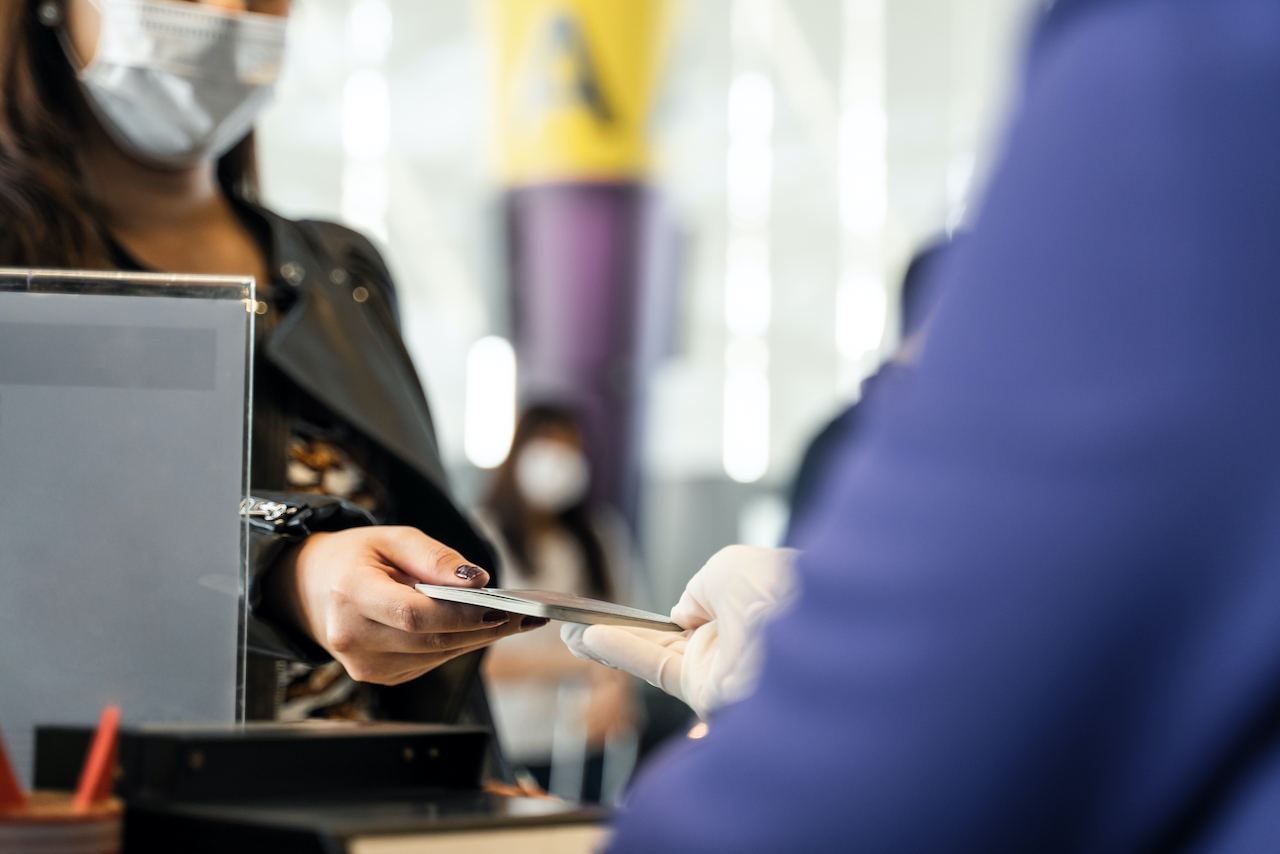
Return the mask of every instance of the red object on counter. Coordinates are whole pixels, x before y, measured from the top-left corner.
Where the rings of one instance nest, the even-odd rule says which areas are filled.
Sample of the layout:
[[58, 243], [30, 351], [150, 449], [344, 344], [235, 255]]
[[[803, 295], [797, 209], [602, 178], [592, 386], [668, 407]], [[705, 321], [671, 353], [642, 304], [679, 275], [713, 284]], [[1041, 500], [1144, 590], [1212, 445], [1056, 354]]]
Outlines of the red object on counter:
[[14, 810], [24, 808], [27, 803], [27, 796], [19, 784], [15, 773], [4, 746], [3, 739], [0, 737], [0, 810]]
[[120, 707], [110, 706], [104, 709], [77, 786], [73, 807], [77, 813], [82, 813], [109, 799], [112, 789], [119, 730]]

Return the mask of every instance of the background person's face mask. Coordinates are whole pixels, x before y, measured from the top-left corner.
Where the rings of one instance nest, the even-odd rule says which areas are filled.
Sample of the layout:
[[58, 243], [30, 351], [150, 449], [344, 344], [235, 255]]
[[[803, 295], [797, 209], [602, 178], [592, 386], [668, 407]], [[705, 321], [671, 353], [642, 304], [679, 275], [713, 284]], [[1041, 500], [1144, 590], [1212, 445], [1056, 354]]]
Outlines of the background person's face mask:
[[576, 505], [585, 497], [589, 483], [589, 466], [580, 452], [561, 442], [547, 439], [533, 439], [524, 446], [517, 458], [515, 476], [517, 488], [529, 505], [544, 512], [560, 513]]
[[[179, 0], [92, 0], [101, 13], [101, 28], [95, 56], [77, 75], [93, 111], [115, 142], [138, 160], [178, 169], [220, 156], [242, 139], [269, 98], [280, 69], [285, 43], [286, 17], [231, 11]], [[73, 64], [79, 65], [61, 27], [62, 44]]]

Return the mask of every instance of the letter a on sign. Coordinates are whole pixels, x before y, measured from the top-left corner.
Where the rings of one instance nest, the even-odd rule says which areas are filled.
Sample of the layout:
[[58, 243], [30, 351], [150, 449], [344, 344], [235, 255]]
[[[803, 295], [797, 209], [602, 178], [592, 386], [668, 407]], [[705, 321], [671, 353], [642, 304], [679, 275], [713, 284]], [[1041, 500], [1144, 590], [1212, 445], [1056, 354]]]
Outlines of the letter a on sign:
[[554, 110], [583, 109], [602, 125], [611, 124], [614, 119], [589, 45], [577, 17], [562, 11], [549, 19], [528, 59], [529, 67], [523, 81], [525, 89], [520, 110], [535, 121]]
[[484, 7], [492, 68], [495, 146], [504, 180], [513, 185], [558, 180], [643, 180], [648, 166], [647, 127], [668, 27], [669, 0], [489, 0]]

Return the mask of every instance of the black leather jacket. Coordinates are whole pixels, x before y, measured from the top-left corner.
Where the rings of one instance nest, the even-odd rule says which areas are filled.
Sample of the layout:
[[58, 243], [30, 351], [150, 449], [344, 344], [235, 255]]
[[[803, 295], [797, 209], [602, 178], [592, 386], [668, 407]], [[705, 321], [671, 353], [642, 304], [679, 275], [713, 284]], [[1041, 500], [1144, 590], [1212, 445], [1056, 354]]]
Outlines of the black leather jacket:
[[[283, 401], [302, 390], [387, 453], [388, 488], [395, 498], [397, 523], [411, 525], [455, 549], [496, 578], [497, 561], [492, 550], [452, 501], [424, 391], [400, 336], [396, 296], [391, 277], [375, 247], [358, 233], [334, 224], [309, 221], [293, 222], [260, 208], [246, 206], [240, 211], [266, 248], [273, 280], [258, 292], [272, 307], [257, 323], [251, 486], [254, 497], [290, 501], [302, 510], [281, 524], [256, 523], [252, 527], [247, 712], [250, 718], [270, 718], [274, 710], [276, 659], [322, 663], [329, 657], [313, 643], [272, 622], [263, 612], [259, 581], [287, 546], [310, 530], [335, 530], [373, 522], [364, 511], [329, 497], [284, 494], [288, 426]], [[474, 653], [448, 663], [407, 685], [377, 689], [382, 712], [395, 719], [442, 722], [488, 717], [478, 676], [481, 653]]]
[[[423, 389], [400, 336], [396, 296], [389, 272], [373, 245], [357, 233], [337, 225], [318, 222], [292, 222], [259, 207], [232, 200], [238, 214], [265, 250], [272, 281], [259, 284], [258, 298], [269, 303], [272, 310], [257, 317], [251, 487], [258, 498], [294, 501], [299, 510], [277, 524], [258, 519], [251, 527], [250, 621], [245, 714], [250, 720], [274, 718], [278, 660], [318, 664], [330, 659], [322, 649], [264, 615], [259, 582], [283, 551], [311, 530], [336, 530], [373, 522], [366, 512], [332, 497], [285, 494], [289, 426], [285, 404], [301, 392], [309, 396], [383, 452], [381, 469], [395, 504], [395, 523], [415, 526], [489, 571], [495, 585], [498, 565], [493, 551], [452, 501]], [[492, 723], [478, 673], [482, 652], [457, 658], [405, 686], [376, 689], [381, 714], [400, 721]], [[108, 241], [117, 269], [144, 271], [137, 261]], [[488, 774], [512, 779], [497, 752], [490, 752]]]

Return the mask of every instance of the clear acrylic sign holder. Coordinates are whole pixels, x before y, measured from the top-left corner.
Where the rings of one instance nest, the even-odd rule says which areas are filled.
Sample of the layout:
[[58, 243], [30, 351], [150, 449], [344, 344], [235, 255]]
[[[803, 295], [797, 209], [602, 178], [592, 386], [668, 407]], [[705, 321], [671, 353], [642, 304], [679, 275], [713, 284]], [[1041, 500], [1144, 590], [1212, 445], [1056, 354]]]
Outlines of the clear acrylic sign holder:
[[254, 289], [253, 279], [0, 269], [0, 725], [21, 774], [30, 780], [35, 724], [93, 724], [105, 704], [121, 705], [126, 722], [234, 722], [243, 719], [248, 529], [239, 509], [248, 492]]

